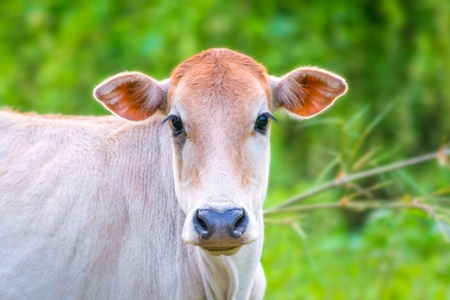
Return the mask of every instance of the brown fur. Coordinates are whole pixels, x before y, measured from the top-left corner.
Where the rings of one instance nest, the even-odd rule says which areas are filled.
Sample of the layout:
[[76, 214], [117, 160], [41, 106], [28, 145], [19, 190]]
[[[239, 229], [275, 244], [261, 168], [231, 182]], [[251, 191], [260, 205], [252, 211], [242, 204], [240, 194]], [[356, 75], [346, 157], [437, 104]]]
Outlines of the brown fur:
[[300, 68], [288, 74], [279, 82], [275, 88], [275, 96], [277, 101], [277, 105], [283, 107], [294, 115], [307, 118], [316, 115], [331, 105], [340, 95], [344, 94], [347, 88], [344, 80], [336, 75], [314, 67], [308, 68]]
[[[224, 126], [229, 128], [227, 136], [222, 140], [222, 144], [233, 150], [228, 152], [235, 157], [229, 157], [229, 161], [234, 162], [236, 174], [241, 177], [241, 181], [244, 186], [250, 183], [245, 169], [246, 161], [240, 146], [247, 137], [248, 133], [247, 128], [255, 122], [254, 117], [249, 114], [256, 102], [267, 98], [269, 108], [272, 108], [272, 100], [269, 79], [265, 68], [249, 57], [227, 49], [211, 49], [192, 57], [179, 65], [172, 74], [171, 78], [168, 99], [170, 108], [175, 96], [181, 102], [189, 117], [187, 121], [189, 138], [195, 146], [199, 158], [190, 173], [198, 175], [190, 177], [197, 179], [193, 183], [200, 184], [198, 170], [204, 168], [205, 158], [214, 154], [214, 148], [217, 147], [212, 139], [208, 139], [207, 135], [215, 131], [214, 126]], [[208, 115], [216, 115], [215, 119], [204, 117]], [[258, 94], [260, 89], [262, 93]]]
[[226, 49], [210, 49], [188, 59], [179, 65], [173, 72], [171, 78], [169, 94], [169, 99], [172, 99], [172, 93], [183, 80], [186, 84], [201, 93], [199, 96], [210, 95], [209, 99], [216, 99], [221, 101], [225, 95], [233, 95], [236, 99], [245, 101], [244, 95], [235, 93], [244, 91], [249, 93], [253, 92], [249, 87], [253, 78], [257, 79], [270, 102], [271, 96], [269, 81], [265, 67], [259, 64], [253, 59], [237, 52]]

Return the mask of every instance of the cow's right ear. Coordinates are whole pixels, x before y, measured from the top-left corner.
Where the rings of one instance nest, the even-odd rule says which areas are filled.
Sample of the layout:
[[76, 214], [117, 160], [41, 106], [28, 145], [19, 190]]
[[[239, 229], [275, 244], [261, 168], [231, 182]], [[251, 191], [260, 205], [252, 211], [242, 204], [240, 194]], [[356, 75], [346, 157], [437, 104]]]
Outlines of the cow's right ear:
[[94, 90], [94, 97], [108, 109], [113, 113], [128, 120], [135, 121], [143, 120], [151, 116], [158, 110], [164, 110], [167, 102], [167, 93], [168, 81], [159, 82], [142, 73], [136, 72], [123, 72], [107, 79], [98, 85]]

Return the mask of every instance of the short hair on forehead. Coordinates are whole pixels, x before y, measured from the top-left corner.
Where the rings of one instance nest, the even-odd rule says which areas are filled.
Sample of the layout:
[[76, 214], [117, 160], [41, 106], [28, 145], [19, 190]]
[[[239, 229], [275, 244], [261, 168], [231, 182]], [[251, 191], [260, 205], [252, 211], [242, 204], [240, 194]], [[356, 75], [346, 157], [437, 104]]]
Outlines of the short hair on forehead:
[[183, 62], [172, 72], [170, 87], [175, 88], [184, 78], [188, 82], [195, 79], [203, 79], [206, 90], [213, 85], [221, 85], [226, 84], [225, 80], [232, 81], [241, 81], [242, 71], [249, 72], [262, 84], [264, 90], [268, 89], [268, 79], [265, 67], [258, 63], [250, 57], [228, 49], [210, 49], [192, 57]]

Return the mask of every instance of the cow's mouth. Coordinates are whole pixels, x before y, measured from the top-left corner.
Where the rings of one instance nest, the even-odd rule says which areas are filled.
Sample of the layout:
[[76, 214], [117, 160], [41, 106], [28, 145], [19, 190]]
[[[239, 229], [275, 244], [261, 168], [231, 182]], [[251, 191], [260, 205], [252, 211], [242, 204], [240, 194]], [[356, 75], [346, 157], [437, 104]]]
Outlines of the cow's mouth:
[[238, 252], [241, 247], [241, 244], [240, 246], [232, 247], [201, 247], [204, 251], [210, 255], [215, 256], [223, 255], [228, 256], [234, 255], [234, 254]]

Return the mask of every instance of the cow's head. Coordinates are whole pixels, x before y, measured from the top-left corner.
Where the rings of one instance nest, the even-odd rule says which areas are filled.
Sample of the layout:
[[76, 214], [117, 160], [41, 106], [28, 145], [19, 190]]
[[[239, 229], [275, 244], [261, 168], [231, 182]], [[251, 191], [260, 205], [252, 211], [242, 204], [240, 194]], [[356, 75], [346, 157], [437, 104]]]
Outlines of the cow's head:
[[159, 82], [141, 73], [135, 72], [121, 73], [101, 83], [94, 91], [94, 96], [112, 112], [128, 120], [137, 121], [146, 119], [157, 111], [166, 113], [165, 126], [169, 126], [172, 133], [174, 177], [177, 199], [186, 216], [182, 237], [186, 243], [200, 246], [208, 253], [214, 255], [231, 255], [237, 252], [242, 245], [248, 244], [263, 236], [263, 222], [262, 207], [267, 187], [270, 155], [269, 134], [273, 110], [284, 109], [291, 115], [301, 119], [313, 117], [331, 105], [347, 88], [345, 81], [339, 76], [317, 68], [299, 68], [280, 78], [268, 76], [265, 69], [249, 57], [226, 49], [213, 49], [201, 53], [180, 64], [174, 71], [170, 79]]

